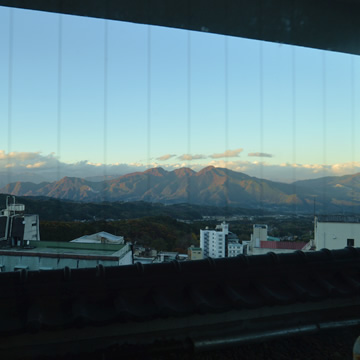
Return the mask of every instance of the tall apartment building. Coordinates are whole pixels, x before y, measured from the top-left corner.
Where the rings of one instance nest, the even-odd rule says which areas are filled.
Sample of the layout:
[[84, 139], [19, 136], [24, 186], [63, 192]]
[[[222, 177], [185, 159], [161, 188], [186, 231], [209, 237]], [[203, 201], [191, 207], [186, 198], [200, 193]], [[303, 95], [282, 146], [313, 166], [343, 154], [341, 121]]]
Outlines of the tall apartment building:
[[216, 226], [215, 230], [210, 230], [207, 228], [204, 230], [200, 230], [200, 247], [203, 252], [203, 258], [211, 257], [212, 258], [216, 258], [233, 257], [239, 255], [243, 253], [243, 249], [242, 244], [239, 243], [237, 236], [229, 231], [229, 225], [224, 222]]
[[215, 230], [210, 230], [207, 228], [204, 230], [200, 230], [200, 247], [203, 251], [203, 257], [205, 258], [210, 257], [215, 258], [219, 258], [226, 257], [225, 249], [226, 243], [226, 239], [229, 232], [228, 229], [228, 225], [224, 221], [222, 224], [217, 226]]

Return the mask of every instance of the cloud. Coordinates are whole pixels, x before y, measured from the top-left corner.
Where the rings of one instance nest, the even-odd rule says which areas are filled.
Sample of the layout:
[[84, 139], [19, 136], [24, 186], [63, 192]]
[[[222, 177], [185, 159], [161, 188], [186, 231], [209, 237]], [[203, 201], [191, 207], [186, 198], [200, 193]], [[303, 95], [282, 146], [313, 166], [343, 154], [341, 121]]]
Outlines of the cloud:
[[[291, 163], [272, 164], [262, 161], [236, 161], [214, 160], [208, 163], [207, 165], [226, 168], [235, 171], [246, 173], [247, 175], [270, 180], [290, 183], [299, 180], [313, 179], [325, 176], [338, 176], [359, 173], [360, 171], [360, 162], [354, 162], [335, 164], [331, 165]], [[198, 171], [198, 166], [193, 166], [194, 170]]]
[[183, 161], [188, 161], [204, 159], [206, 158], [206, 156], [201, 154], [192, 155], [190, 154], [185, 154], [178, 157], [178, 158]]
[[106, 175], [120, 176], [134, 172], [144, 171], [150, 167], [164, 167], [168, 172], [182, 167], [188, 167], [195, 171], [199, 171], [205, 167], [210, 165], [244, 173], [250, 176], [267, 179], [275, 181], [292, 182], [297, 180], [312, 179], [324, 176], [337, 176], [360, 173], [360, 162], [350, 162], [327, 165], [306, 163], [286, 163], [276, 164], [268, 163], [262, 159], [251, 161], [236, 159], [221, 159], [214, 158], [206, 160], [207, 156], [200, 154], [193, 155], [185, 154], [176, 158], [172, 156], [173, 161], [165, 163], [160, 161], [150, 162], [122, 163], [118, 162], [110, 164], [97, 163], [84, 160], [73, 163], [66, 163], [61, 161], [53, 154], [45, 155], [35, 152], [23, 153], [13, 152], [8, 154], [0, 150], [0, 183], [1, 187], [9, 182], [22, 181], [31, 181], [35, 182], [48, 181], [55, 181], [65, 176], [82, 177], [80, 178], [102, 177]]
[[46, 162], [42, 161], [44, 162], [38, 162], [34, 164], [30, 164], [26, 165], [26, 168], [30, 169], [35, 168], [40, 168], [46, 165]]
[[11, 159], [17, 161], [24, 161], [28, 160], [35, 159], [39, 156], [40, 152], [13, 152], [7, 153], [3, 150], [0, 150], [0, 161], [4, 160], [8, 160]]
[[177, 155], [171, 154], [167, 154], [162, 156], [161, 156], [157, 158], [156, 159], [156, 160], [163, 161], [169, 160], [169, 159], [174, 157]]
[[248, 156], [251, 157], [266, 157], [271, 158], [274, 156], [272, 155], [267, 153], [257, 152], [255, 153], [248, 153]]
[[216, 159], [221, 158], [226, 158], [239, 157], [239, 154], [244, 150], [241, 148], [237, 148], [239, 149], [231, 150], [227, 150], [223, 153], [219, 153], [211, 155], [210, 158]]
[[358, 161], [353, 161], [355, 162], [350, 162], [337, 164], [331, 165], [331, 169], [333, 173], [342, 175], [342, 174], [346, 173], [344, 174], [359, 172], [360, 170], [360, 162]]
[[105, 166], [101, 163], [94, 163], [87, 161], [86, 164], [91, 166], [100, 167]]

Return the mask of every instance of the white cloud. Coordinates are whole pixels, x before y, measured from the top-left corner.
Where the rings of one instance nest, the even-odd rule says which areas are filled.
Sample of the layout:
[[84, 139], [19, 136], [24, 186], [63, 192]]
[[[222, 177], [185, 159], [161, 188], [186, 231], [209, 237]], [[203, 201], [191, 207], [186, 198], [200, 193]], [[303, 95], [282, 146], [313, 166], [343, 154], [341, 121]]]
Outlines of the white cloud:
[[97, 163], [87, 162], [87, 165], [98, 167], [100, 167], [105, 166], [101, 163]]
[[354, 173], [360, 172], [360, 162], [356, 161], [354, 162], [350, 162], [337, 164], [331, 165], [331, 169], [333, 173], [337, 174], [341, 174]]
[[241, 148], [237, 148], [239, 149], [231, 150], [227, 150], [223, 153], [222, 153], [213, 154], [209, 157], [215, 159], [222, 158], [226, 158], [239, 157], [239, 154], [244, 150]]
[[[330, 165], [291, 163], [271, 164], [264, 161], [249, 161], [233, 159], [210, 159], [206, 160], [206, 156], [201, 154], [192, 155], [186, 154], [176, 158], [170, 163], [157, 162], [147, 163], [138, 162], [130, 163], [122, 163], [118, 162], [110, 164], [95, 163], [85, 160], [74, 163], [69, 163], [61, 162], [54, 154], [44, 155], [34, 152], [25, 153], [15, 152], [8, 154], [4, 151], [0, 149], [0, 183], [3, 187], [5, 180], [7, 183], [10, 176], [12, 181], [21, 181], [30, 177], [39, 181], [54, 181], [66, 176], [80, 177], [84, 178], [96, 176], [113, 175], [119, 176], [138, 171], [144, 171], [150, 167], [162, 167], [168, 171], [171, 171], [183, 167], [189, 167], [195, 171], [199, 171], [209, 165], [226, 168], [234, 171], [241, 172], [251, 176], [277, 181], [290, 182], [298, 180], [317, 178], [324, 176], [338, 176], [357, 173], [360, 172], [360, 162], [355, 162], [339, 163]], [[187, 163], [191, 160], [191, 164]]]
[[35, 159], [39, 156], [40, 152], [13, 152], [7, 153], [3, 150], [0, 150], [0, 161], [4, 160], [8, 160], [11, 159], [15, 161], [23, 161]]
[[178, 158], [183, 161], [188, 161], [204, 159], [206, 158], [206, 156], [201, 154], [192, 155], [190, 154], [185, 154], [178, 157]]
[[30, 164], [26, 165], [26, 168], [30, 169], [35, 168], [40, 168], [46, 165], [46, 162], [38, 162], [34, 164]]
[[271, 158], [274, 156], [271, 154], [259, 152], [255, 152], [257, 153], [248, 153], [248, 156], [251, 157], [266, 157]]
[[177, 155], [173, 154], [167, 154], [162, 156], [161, 156], [157, 158], [156, 159], [156, 160], [163, 161], [169, 160], [169, 159], [174, 157]]

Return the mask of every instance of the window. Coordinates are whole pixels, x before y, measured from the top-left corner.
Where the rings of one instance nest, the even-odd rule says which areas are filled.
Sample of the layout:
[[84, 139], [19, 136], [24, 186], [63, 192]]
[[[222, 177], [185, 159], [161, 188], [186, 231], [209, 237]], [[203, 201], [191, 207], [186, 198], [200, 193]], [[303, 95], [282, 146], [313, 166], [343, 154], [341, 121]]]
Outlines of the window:
[[347, 239], [347, 246], [352, 247], [354, 247], [354, 239]]

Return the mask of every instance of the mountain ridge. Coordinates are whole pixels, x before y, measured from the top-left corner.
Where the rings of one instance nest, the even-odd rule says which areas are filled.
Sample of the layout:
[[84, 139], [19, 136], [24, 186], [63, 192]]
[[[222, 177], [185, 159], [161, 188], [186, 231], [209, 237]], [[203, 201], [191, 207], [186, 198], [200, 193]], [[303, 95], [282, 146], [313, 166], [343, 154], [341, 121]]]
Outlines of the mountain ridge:
[[66, 176], [58, 181], [36, 184], [29, 182], [19, 182], [11, 183], [0, 189], [0, 193], [21, 196], [44, 196], [53, 198], [87, 202], [114, 201], [139, 201], [158, 202], [166, 204], [174, 204], [184, 202], [201, 205], [228, 206], [238, 206], [250, 208], [270, 207], [275, 208], [294, 208], [305, 211], [312, 210], [315, 198], [318, 206], [327, 207], [332, 210], [346, 208], [360, 209], [360, 174], [349, 175], [297, 181], [290, 184], [256, 178], [243, 173], [224, 168], [209, 166], [197, 172], [185, 167], [170, 171], [165, 170], [160, 167], [149, 169], [143, 172], [135, 172], [112, 179], [94, 182], [80, 178]]

